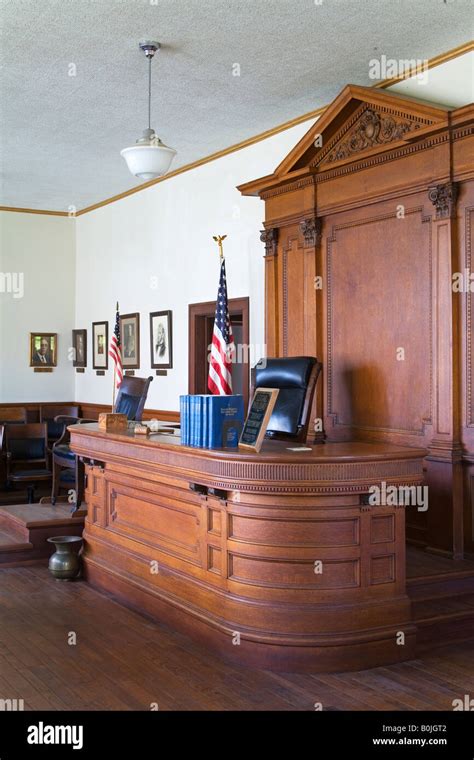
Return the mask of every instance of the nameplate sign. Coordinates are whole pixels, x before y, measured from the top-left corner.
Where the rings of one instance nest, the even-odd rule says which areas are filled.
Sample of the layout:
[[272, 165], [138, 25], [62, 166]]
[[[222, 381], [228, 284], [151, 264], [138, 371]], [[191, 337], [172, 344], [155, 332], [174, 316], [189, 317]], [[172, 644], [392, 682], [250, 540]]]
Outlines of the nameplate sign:
[[248, 415], [243, 428], [239, 443], [239, 448], [248, 449], [258, 452], [260, 451], [267, 428], [278, 396], [279, 390], [270, 388], [257, 388], [254, 395]]

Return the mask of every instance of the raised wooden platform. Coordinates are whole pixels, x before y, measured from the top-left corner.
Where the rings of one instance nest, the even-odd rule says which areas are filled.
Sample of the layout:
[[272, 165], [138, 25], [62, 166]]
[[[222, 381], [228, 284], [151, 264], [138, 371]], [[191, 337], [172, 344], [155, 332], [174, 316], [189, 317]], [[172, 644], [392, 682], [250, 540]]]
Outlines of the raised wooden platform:
[[51, 554], [54, 548], [47, 542], [47, 538], [57, 535], [82, 535], [84, 523], [85, 510], [80, 510], [71, 516], [70, 504], [59, 504], [55, 506], [48, 504], [18, 504], [16, 505], [3, 505], [0, 509], [0, 567], [11, 566], [20, 566], [47, 560]]

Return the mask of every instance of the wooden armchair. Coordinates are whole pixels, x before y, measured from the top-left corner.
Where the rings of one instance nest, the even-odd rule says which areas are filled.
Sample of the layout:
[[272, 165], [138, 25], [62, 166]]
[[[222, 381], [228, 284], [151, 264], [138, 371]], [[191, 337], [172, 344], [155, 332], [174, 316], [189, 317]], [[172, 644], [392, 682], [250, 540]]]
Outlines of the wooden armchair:
[[47, 432], [46, 423], [27, 423], [25, 424], [7, 424], [6, 429], [6, 475], [8, 484], [26, 483], [28, 493], [28, 503], [34, 503], [34, 490], [37, 483], [49, 480], [52, 475], [51, 471], [48, 467]]
[[41, 406], [40, 417], [40, 421], [47, 423], [48, 439], [48, 445], [50, 449], [61, 437], [64, 431], [64, 424], [57, 419], [64, 417], [71, 418], [80, 418], [79, 406], [75, 405], [58, 405], [47, 405]]
[[96, 420], [63, 415], [58, 415], [55, 419], [56, 423], [62, 425], [63, 433], [53, 446], [52, 451], [52, 462], [53, 472], [51, 502], [53, 506], [56, 502], [61, 488], [74, 491], [75, 497], [72, 503], [72, 512], [77, 511], [81, 505], [84, 495], [84, 484], [85, 476], [83, 464], [70, 448], [70, 433], [67, 426], [78, 424], [83, 424], [96, 422]]

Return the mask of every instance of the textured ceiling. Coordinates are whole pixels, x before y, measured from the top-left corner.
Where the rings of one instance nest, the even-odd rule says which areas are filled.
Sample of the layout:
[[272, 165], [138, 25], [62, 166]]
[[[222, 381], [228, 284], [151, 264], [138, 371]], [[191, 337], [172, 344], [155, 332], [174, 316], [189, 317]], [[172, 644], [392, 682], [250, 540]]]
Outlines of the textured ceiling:
[[[472, 0], [275, 0], [0, 0], [1, 43], [0, 102], [1, 193], [0, 205], [65, 210], [71, 205], [79, 209], [138, 185], [118, 153], [137, 139], [146, 125], [146, 61], [136, 45], [140, 39], [158, 39], [164, 46], [153, 63], [154, 78], [152, 124], [162, 139], [178, 151], [175, 169], [328, 103], [347, 82], [371, 86], [368, 61], [375, 57], [427, 59], [468, 41], [472, 36]], [[233, 76], [237, 63], [241, 76]]]

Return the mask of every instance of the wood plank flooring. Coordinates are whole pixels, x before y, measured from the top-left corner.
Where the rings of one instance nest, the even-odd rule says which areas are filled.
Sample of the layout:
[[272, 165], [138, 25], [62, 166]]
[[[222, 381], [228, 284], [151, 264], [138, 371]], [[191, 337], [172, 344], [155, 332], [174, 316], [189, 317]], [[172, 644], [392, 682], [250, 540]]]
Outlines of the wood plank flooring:
[[[85, 582], [61, 583], [53, 580], [44, 566], [0, 569], [0, 699], [24, 699], [25, 709], [68, 710], [150, 710], [150, 703], [158, 703], [159, 710], [298, 710], [313, 711], [315, 703], [321, 703], [324, 710], [452, 710], [452, 700], [474, 694], [474, 641], [445, 647], [420, 659], [398, 665], [345, 674], [278, 674], [230, 665], [181, 634], [141, 616], [92, 589]], [[76, 644], [69, 643], [72, 633], [77, 636]]]
[[445, 573], [457, 573], [467, 571], [474, 572], [474, 561], [470, 560], [453, 560], [449, 558], [435, 555], [424, 551], [420, 548], [407, 545], [406, 550], [407, 579], [430, 576]]

